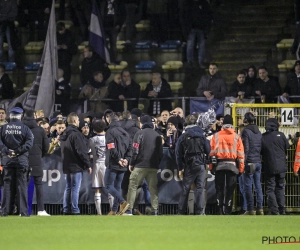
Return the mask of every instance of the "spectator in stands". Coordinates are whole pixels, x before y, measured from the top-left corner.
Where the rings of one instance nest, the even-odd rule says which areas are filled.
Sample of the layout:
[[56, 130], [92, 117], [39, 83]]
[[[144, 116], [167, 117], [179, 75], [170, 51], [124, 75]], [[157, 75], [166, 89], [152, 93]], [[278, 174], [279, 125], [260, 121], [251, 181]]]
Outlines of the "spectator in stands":
[[81, 83], [83, 85], [87, 84], [88, 82], [93, 80], [93, 74], [98, 71], [102, 72], [104, 81], [105, 81], [109, 78], [111, 73], [109, 68], [105, 61], [95, 52], [93, 47], [88, 45], [84, 49], [84, 60], [82, 61], [80, 77]]
[[184, 113], [182, 108], [178, 107], [177, 107], [169, 113], [172, 115], [177, 116], [178, 116], [184, 119]]
[[69, 113], [70, 105], [70, 100], [71, 88], [68, 82], [64, 78], [64, 72], [63, 70], [59, 68], [58, 71], [58, 81], [56, 81], [55, 100], [55, 104], [60, 104], [60, 109], [63, 114], [65, 114]]
[[6, 118], [6, 110], [4, 108], [0, 108], [0, 127], [7, 123]]
[[[145, 90], [142, 94], [142, 97], [147, 98], [163, 98], [172, 97], [172, 93], [170, 85], [166, 80], [162, 78], [160, 73], [153, 73], [152, 75], [152, 79], [147, 85]], [[155, 115], [159, 115], [162, 110], [166, 110], [170, 111], [172, 109], [171, 100], [151, 100], [148, 109], [148, 114]]]
[[5, 66], [4, 64], [0, 64], [0, 99], [13, 99], [15, 94], [14, 92], [13, 83], [10, 79], [8, 75], [8, 74], [5, 73]]
[[75, 12], [75, 15], [78, 21], [80, 29], [81, 37], [80, 35], [81, 41], [79, 42], [88, 41], [89, 36], [88, 35], [88, 28], [90, 24], [91, 14], [91, 1], [89, 0], [71, 0], [70, 3], [71, 6]]
[[167, 137], [164, 146], [167, 147], [171, 148], [175, 148], [176, 143], [181, 134], [181, 133], [178, 129], [179, 120], [178, 117], [174, 116], [172, 116], [168, 119], [167, 123], [168, 127], [167, 128]]
[[75, 40], [71, 31], [67, 29], [66, 28], [64, 23], [63, 22], [59, 22], [58, 24], [57, 22], [57, 39], [58, 59], [58, 67], [64, 70], [64, 77], [66, 82], [69, 83], [71, 78], [71, 66], [72, 58], [77, 52], [77, 45], [75, 44]]
[[147, 10], [148, 16], [150, 20], [151, 25], [152, 41], [153, 39], [152, 46], [157, 48], [159, 44], [164, 42], [167, 40], [168, 28], [168, 0], [150, 0], [152, 1], [147, 1]]
[[277, 96], [281, 94], [281, 88], [278, 82], [268, 77], [268, 70], [265, 66], [261, 66], [258, 70], [259, 77], [255, 82], [254, 90], [256, 95], [260, 97], [261, 98], [256, 99], [256, 103], [277, 103]]
[[105, 109], [107, 109], [107, 105], [103, 102], [101, 100], [107, 97], [108, 93], [107, 88], [105, 85], [105, 81], [103, 80], [103, 76], [102, 72], [98, 71], [97, 70], [94, 74], [93, 79], [88, 82], [88, 83], [84, 85], [79, 95], [79, 99], [88, 99], [86, 100], [93, 99], [97, 99], [97, 102], [90, 102], [89, 105], [89, 110], [93, 111], [94, 112], [104, 112]]
[[254, 84], [257, 78], [257, 74], [256, 67], [254, 65], [250, 65], [252, 66], [249, 66], [247, 72], [246, 80], [253, 88], [254, 86]]
[[218, 68], [217, 64], [213, 63], [210, 63], [209, 68], [209, 74], [206, 75], [201, 78], [199, 85], [197, 89], [197, 95], [201, 97], [205, 97], [210, 101], [215, 98], [216, 99], [224, 99], [227, 93], [226, 83], [225, 81], [218, 72]]
[[36, 114], [36, 118], [44, 118], [45, 117], [44, 112], [43, 110], [38, 110], [34, 113]]
[[127, 98], [136, 98], [136, 101], [127, 101], [127, 108], [128, 110], [132, 110], [134, 108], [138, 108], [138, 101], [140, 94], [140, 85], [135, 82], [131, 77], [130, 71], [128, 70], [123, 70], [121, 73], [121, 84], [123, 85], [124, 89], [124, 97]]
[[44, 121], [43, 120], [40, 124], [39, 122], [39, 126], [41, 126], [45, 131], [48, 138], [50, 135], [50, 126], [48, 122]]
[[124, 88], [122, 84], [121, 83], [121, 74], [117, 73], [114, 77], [114, 79], [109, 83], [108, 88], [108, 98], [114, 99], [117, 101], [111, 101], [110, 100], [109, 105], [114, 112], [123, 112], [124, 110], [124, 98], [125, 100], [124, 92]]
[[126, 28], [125, 45], [131, 45], [132, 40], [135, 32], [135, 25], [137, 20], [137, 16], [138, 12], [137, 12], [140, 1], [141, 0], [124, 0], [124, 2], [126, 10], [126, 22], [125, 20]]
[[56, 132], [57, 134], [55, 138], [54, 136], [51, 140], [48, 152], [48, 154], [52, 154], [56, 149], [60, 148], [60, 136], [66, 128], [66, 124], [65, 121], [61, 120], [58, 120], [56, 124]]
[[290, 146], [287, 139], [283, 133], [278, 131], [279, 125], [277, 119], [273, 118], [269, 118], [266, 122], [266, 132], [262, 136], [262, 145], [261, 152], [264, 169], [264, 173], [266, 189], [267, 201], [270, 215], [274, 215], [285, 214], [285, 178], [287, 170], [288, 170], [286, 162], [287, 158], [287, 150]]
[[8, 61], [13, 62], [15, 61], [15, 39], [16, 41], [15, 32], [15, 27], [14, 22], [17, 16], [18, 10], [17, 4], [17, 0], [6, 1], [2, 0], [0, 2], [1, 6], [0, 11], [0, 62], [4, 62], [4, 50], [3, 46], [5, 37], [8, 44]]
[[229, 97], [230, 96], [236, 97], [236, 102], [243, 99], [244, 98], [248, 98], [253, 95], [253, 90], [251, 84], [246, 81], [246, 73], [243, 71], [241, 71], [237, 73], [237, 79], [235, 82], [234, 81], [230, 87], [229, 93]]
[[63, 116], [62, 112], [58, 111], [56, 111], [52, 114], [51, 119], [53, 118], [57, 118], [59, 120], [63, 120]]
[[21, 4], [25, 14], [28, 16], [30, 32], [29, 30], [29, 40], [31, 41], [35, 41], [35, 29], [37, 25], [38, 33], [38, 41], [42, 41], [45, 40], [48, 23], [52, 2], [51, 0], [22, 0]]
[[[34, 180], [34, 185], [36, 190], [37, 210], [37, 216], [50, 216], [44, 209], [43, 186], [42, 180], [43, 176], [42, 157], [44, 157], [48, 151], [49, 147], [49, 142], [46, 133], [44, 129], [38, 126], [36, 121], [34, 111], [26, 111], [23, 121], [24, 124], [29, 127], [34, 137], [33, 145], [29, 152], [29, 166], [31, 169], [31, 175]], [[33, 197], [33, 192], [32, 195]]]
[[[296, 96], [300, 96], [300, 60], [297, 60], [295, 63], [294, 68], [294, 72], [290, 72], [292, 73], [288, 74], [287, 81], [286, 85], [284, 89], [284, 93], [281, 95], [286, 98], [290, 96], [288, 95]], [[300, 102], [300, 98], [291, 98], [291, 102], [295, 103], [299, 103]]]
[[87, 139], [89, 139], [91, 134], [90, 133], [90, 128], [89, 123], [88, 123], [83, 120], [81, 121], [80, 121], [79, 125], [79, 129], [85, 137]]
[[88, 146], [86, 142], [84, 136], [78, 129], [79, 123], [79, 119], [76, 113], [70, 113], [67, 118], [68, 126], [66, 130], [65, 130], [60, 137], [61, 145], [61, 151], [62, 157], [61, 157], [63, 168], [63, 173], [66, 174], [66, 184], [63, 201], [63, 213], [67, 215], [67, 214], [80, 215], [80, 210], [78, 206], [79, 194], [83, 172], [86, 169], [90, 175], [92, 171], [90, 159], [88, 153]]
[[124, 2], [123, 0], [100, 0], [100, 5], [101, 15], [103, 22], [104, 29], [109, 39], [110, 47], [110, 59], [112, 63], [116, 63], [117, 51], [116, 42], [117, 44], [117, 37], [124, 23], [126, 18], [126, 14]]
[[198, 50], [198, 61], [200, 68], [205, 68], [205, 65], [203, 63], [205, 56], [205, 41], [207, 38], [210, 28], [212, 20], [212, 12], [209, 3], [205, 0], [187, 0], [182, 11], [183, 29], [187, 42], [187, 59], [189, 64], [193, 64], [194, 60], [195, 43], [197, 40]]
[[160, 119], [162, 121], [158, 121], [158, 129], [162, 131], [161, 132], [165, 135], [167, 134], [167, 122], [170, 117], [170, 112], [167, 110], [165, 110], [161, 112]]

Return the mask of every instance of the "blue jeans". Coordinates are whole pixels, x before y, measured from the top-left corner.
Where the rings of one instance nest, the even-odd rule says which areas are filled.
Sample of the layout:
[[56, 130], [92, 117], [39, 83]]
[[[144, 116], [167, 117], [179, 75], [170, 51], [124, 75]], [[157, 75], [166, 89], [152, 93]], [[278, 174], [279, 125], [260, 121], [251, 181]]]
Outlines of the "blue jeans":
[[187, 43], [187, 58], [188, 62], [193, 62], [194, 60], [195, 43], [197, 39], [198, 51], [198, 60], [199, 64], [203, 62], [205, 54], [205, 38], [204, 31], [197, 29], [192, 29], [189, 34], [188, 36]]
[[13, 48], [12, 41], [11, 36], [12, 38], [12, 34], [14, 27], [14, 22], [10, 21], [4, 21], [0, 23], [0, 62], [4, 62], [4, 51], [3, 47], [4, 43], [4, 38], [5, 36], [8, 44], [8, 61], [13, 62], [15, 61], [15, 52]]
[[244, 175], [241, 175], [238, 179], [240, 191], [242, 195], [243, 199], [242, 210], [246, 211], [247, 209], [247, 202], [246, 193], [244, 185]]
[[253, 211], [254, 209], [254, 202], [252, 188], [252, 184], [254, 184], [255, 191], [256, 193], [257, 199], [256, 209], [262, 209], [263, 200], [263, 196], [261, 184], [260, 178], [261, 180], [261, 170], [262, 166], [261, 163], [255, 163], [256, 169], [255, 167], [255, 172], [251, 174], [250, 172], [245, 171], [244, 176], [244, 188], [246, 193], [247, 205], [247, 210], [249, 211]]
[[63, 204], [63, 212], [66, 213], [70, 213], [76, 214], [80, 213], [80, 211], [78, 207], [79, 194], [82, 178], [83, 173], [81, 172], [77, 172], [79, 173], [75, 173], [67, 174], [65, 175], [66, 181], [66, 185], [64, 193]]
[[121, 185], [123, 178], [125, 172], [115, 170], [107, 168], [106, 169], [105, 176], [104, 178], [105, 186], [107, 190], [114, 198], [114, 203], [112, 209], [112, 211], [117, 212], [119, 205], [125, 201], [123, 197], [122, 198]]

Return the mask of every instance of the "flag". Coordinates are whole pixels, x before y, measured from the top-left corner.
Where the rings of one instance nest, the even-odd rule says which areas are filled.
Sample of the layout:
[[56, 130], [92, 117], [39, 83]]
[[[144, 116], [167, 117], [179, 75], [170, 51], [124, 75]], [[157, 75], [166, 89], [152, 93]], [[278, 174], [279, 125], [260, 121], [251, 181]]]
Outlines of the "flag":
[[110, 57], [108, 48], [106, 44], [106, 39], [104, 30], [100, 13], [97, 7], [96, 2], [97, 1], [93, 0], [93, 3], [91, 17], [90, 26], [89, 45], [90, 45], [94, 48], [95, 52], [104, 60], [109, 64], [110, 62]]
[[55, 81], [57, 78], [57, 70], [58, 66], [56, 30], [55, 13], [55, 1], [53, 0], [52, 5], [48, 27], [46, 39], [42, 56], [39, 69], [32, 87], [20, 96], [13, 100], [8, 106], [8, 110], [14, 107], [17, 102], [22, 103], [24, 109], [31, 110], [43, 110], [46, 117], [48, 117], [51, 115], [55, 101]]

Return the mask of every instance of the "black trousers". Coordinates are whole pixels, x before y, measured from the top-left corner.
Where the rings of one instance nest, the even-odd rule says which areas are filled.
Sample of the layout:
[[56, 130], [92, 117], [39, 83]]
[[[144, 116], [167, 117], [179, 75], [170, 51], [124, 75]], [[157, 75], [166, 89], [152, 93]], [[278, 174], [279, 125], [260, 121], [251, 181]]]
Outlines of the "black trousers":
[[235, 187], [236, 187], [237, 179], [237, 175], [233, 172], [229, 170], [218, 170], [220, 171], [216, 171], [215, 178], [215, 184], [217, 200], [217, 204], [220, 212], [221, 214], [223, 212], [224, 200], [224, 192], [226, 188], [225, 199], [225, 214], [231, 214], [232, 208], [233, 195]]
[[265, 181], [266, 189], [267, 201], [268, 207], [272, 215], [273, 214], [277, 214], [282, 212], [285, 208], [285, 178], [286, 172], [278, 174], [272, 175], [265, 175]]
[[184, 172], [184, 175], [182, 183], [183, 190], [180, 196], [179, 202], [178, 205], [178, 214], [185, 214], [187, 204], [188, 200], [188, 196], [190, 191], [191, 186], [194, 182], [195, 186], [194, 192], [195, 206], [196, 204], [195, 214], [198, 215], [204, 213], [205, 206], [206, 202], [205, 197], [206, 172], [206, 170], [205, 165], [201, 165], [197, 170], [187, 167], [186, 168]]
[[28, 167], [23, 166], [19, 165], [12, 165], [8, 167], [6, 165], [4, 168], [4, 184], [3, 191], [2, 212], [5, 214], [13, 214], [13, 207], [15, 200], [15, 196], [17, 193], [17, 205], [19, 209], [19, 213], [26, 215], [28, 214], [28, 206], [27, 191], [28, 187], [27, 182]]
[[36, 198], [38, 211], [43, 211], [44, 209], [43, 191], [43, 187], [42, 178], [44, 177], [40, 176], [32, 176], [34, 180], [34, 184], [36, 192]]

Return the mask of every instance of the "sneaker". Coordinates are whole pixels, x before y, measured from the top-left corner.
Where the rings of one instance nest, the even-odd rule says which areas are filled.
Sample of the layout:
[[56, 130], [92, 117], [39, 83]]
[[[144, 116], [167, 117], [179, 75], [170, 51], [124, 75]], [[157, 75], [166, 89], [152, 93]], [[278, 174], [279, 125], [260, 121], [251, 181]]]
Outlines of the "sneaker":
[[252, 210], [251, 211], [247, 211], [243, 214], [241, 215], [256, 215], [256, 211]]
[[30, 217], [30, 215], [23, 213], [19, 214], [20, 217]]
[[151, 215], [151, 207], [146, 207], [145, 212], [146, 215]]
[[52, 216], [49, 214], [44, 210], [45, 211], [38, 211], [37, 216]]
[[116, 212], [115, 212], [111, 210], [107, 215], [109, 216], [113, 216], [116, 215]]
[[133, 211], [133, 215], [143, 215], [138, 209], [134, 209]]
[[131, 210], [127, 210], [126, 212], [121, 215], [123, 216], [132, 216], [133, 215]]
[[157, 210], [152, 212], [151, 213], [152, 216], [157, 216], [158, 215], [158, 211]]
[[260, 209], [256, 210], [256, 215], [264, 215], [264, 213], [263, 209]]
[[129, 203], [126, 201], [124, 201], [120, 206], [119, 213], [116, 214], [118, 215], [122, 215], [129, 207]]

